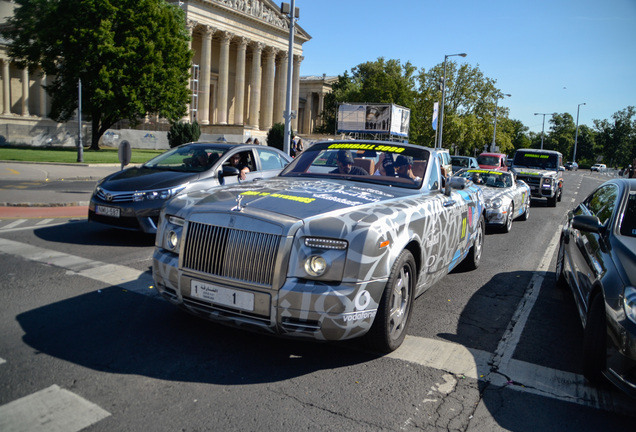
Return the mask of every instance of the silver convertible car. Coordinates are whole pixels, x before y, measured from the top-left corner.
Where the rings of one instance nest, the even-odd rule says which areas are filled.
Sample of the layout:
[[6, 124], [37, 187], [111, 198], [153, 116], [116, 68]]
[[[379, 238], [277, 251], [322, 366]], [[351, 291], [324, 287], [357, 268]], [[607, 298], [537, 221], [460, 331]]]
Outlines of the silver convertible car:
[[480, 264], [485, 226], [482, 190], [463, 178], [443, 179], [436, 150], [402, 143], [377, 141], [328, 141], [313, 144], [274, 178], [207, 190], [187, 191], [170, 200], [162, 210], [153, 259], [153, 274], [156, 288], [169, 301], [200, 317], [230, 325], [284, 336], [322, 340], [342, 340], [364, 336], [373, 348], [383, 352], [395, 351], [405, 337], [415, 299], [462, 262], [470, 270]]
[[482, 169], [464, 169], [454, 175], [469, 179], [474, 183], [482, 187], [486, 208], [486, 224], [497, 227], [507, 233], [511, 230], [513, 220], [518, 219], [524, 221], [528, 219], [529, 215], [531, 199], [531, 191], [529, 186], [521, 180], [515, 180], [514, 175], [510, 172]]
[[569, 213], [562, 230], [556, 266], [557, 285], [570, 287], [584, 328], [582, 364], [584, 375], [593, 383], [599, 383], [603, 376], [630, 395], [636, 398], [636, 179], [616, 179], [605, 182]]

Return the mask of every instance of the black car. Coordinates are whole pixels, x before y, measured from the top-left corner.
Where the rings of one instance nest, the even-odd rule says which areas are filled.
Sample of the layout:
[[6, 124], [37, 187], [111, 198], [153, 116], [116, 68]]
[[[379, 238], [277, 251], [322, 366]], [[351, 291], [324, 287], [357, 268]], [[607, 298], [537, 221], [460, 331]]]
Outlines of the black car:
[[583, 346], [584, 350], [583, 364], [584, 374], [591, 383], [599, 383], [603, 376], [632, 396], [636, 396], [636, 179], [615, 179], [604, 183], [569, 213], [561, 235], [556, 267], [557, 284], [571, 288], [584, 330]]
[[578, 163], [570, 161], [569, 161], [564, 164], [565, 169], [569, 171], [577, 171], [578, 169]]
[[111, 174], [98, 182], [90, 201], [88, 216], [89, 221], [99, 222], [120, 228], [140, 231], [155, 234], [161, 207], [164, 203], [189, 185], [204, 184], [206, 188], [243, 181], [272, 177], [278, 174], [292, 159], [282, 151], [268, 146], [220, 143], [188, 143], [170, 150], [150, 160], [139, 167], [133, 167]]

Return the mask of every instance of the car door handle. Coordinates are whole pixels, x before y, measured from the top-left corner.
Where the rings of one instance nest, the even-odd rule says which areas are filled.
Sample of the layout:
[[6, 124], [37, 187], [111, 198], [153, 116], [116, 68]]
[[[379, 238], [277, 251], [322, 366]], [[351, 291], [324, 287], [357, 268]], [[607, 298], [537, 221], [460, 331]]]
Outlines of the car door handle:
[[456, 203], [456, 201], [454, 200], [450, 200], [445, 202], [444, 202], [443, 206], [445, 207], [449, 207], [455, 205]]

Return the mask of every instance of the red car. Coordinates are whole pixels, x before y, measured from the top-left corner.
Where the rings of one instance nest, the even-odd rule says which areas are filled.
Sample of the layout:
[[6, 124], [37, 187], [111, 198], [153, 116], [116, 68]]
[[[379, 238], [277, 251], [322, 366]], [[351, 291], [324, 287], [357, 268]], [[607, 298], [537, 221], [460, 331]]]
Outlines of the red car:
[[478, 163], [481, 168], [486, 169], [497, 170], [506, 172], [508, 171], [507, 158], [506, 154], [494, 153], [485, 153], [480, 154], [477, 158]]

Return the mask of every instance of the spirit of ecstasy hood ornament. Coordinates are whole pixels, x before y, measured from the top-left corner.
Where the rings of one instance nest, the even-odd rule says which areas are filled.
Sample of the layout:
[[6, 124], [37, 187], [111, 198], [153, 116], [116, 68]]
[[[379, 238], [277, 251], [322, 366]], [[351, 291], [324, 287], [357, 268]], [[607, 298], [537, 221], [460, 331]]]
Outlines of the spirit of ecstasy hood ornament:
[[237, 205], [230, 210], [240, 212], [244, 209], [243, 208], [241, 205], [241, 202], [243, 198], [243, 195], [239, 194], [238, 194], [236, 198]]

